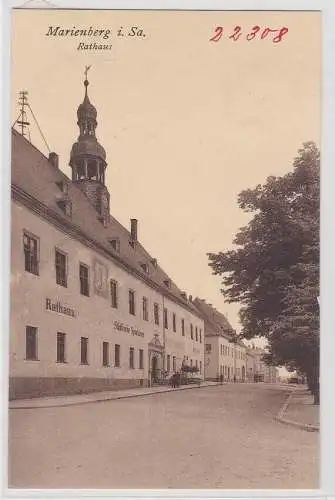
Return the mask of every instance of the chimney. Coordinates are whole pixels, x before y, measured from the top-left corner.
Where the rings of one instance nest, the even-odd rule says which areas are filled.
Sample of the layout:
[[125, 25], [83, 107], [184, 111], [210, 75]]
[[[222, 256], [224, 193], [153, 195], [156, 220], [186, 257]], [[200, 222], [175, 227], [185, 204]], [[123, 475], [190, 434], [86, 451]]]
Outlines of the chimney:
[[193, 298], [192, 295], [189, 295], [189, 300], [191, 303]]
[[49, 155], [49, 161], [53, 166], [56, 169], [60, 168], [59, 167], [59, 155], [54, 152], [50, 152]]
[[131, 225], [131, 240], [135, 242], [137, 241], [137, 223], [138, 223], [137, 219], [130, 219]]

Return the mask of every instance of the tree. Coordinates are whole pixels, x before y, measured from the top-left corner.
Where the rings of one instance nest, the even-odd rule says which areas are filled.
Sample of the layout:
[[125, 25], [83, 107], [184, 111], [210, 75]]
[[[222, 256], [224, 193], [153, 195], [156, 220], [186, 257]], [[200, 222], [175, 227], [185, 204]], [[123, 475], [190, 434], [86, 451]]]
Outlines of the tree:
[[319, 295], [319, 167], [320, 159], [319, 150], [312, 141], [303, 145], [293, 163], [293, 171], [281, 177], [270, 176], [264, 184], [241, 192], [238, 197], [238, 204], [241, 209], [251, 214], [252, 218], [247, 226], [240, 229], [233, 240], [235, 249], [217, 253], [209, 253], [209, 264], [214, 275], [222, 275], [222, 293], [228, 303], [236, 302], [241, 304], [240, 315], [243, 336], [249, 339], [255, 336], [263, 336], [267, 338], [269, 346], [268, 363], [293, 367], [305, 373], [316, 403], [319, 399], [318, 379], [319, 375], [319, 311], [317, 299]]

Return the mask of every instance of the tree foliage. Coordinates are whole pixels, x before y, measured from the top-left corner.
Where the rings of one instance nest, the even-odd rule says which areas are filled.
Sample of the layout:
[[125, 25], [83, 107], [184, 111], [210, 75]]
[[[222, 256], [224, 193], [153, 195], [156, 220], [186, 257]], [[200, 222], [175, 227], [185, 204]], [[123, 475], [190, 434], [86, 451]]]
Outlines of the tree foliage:
[[249, 339], [255, 336], [263, 336], [268, 339], [269, 349], [268, 362], [277, 365], [285, 365], [299, 370], [306, 374], [312, 390], [316, 395], [318, 384], [319, 347], [319, 309], [317, 299], [319, 295], [319, 179], [320, 157], [319, 150], [313, 142], [307, 142], [299, 151], [293, 163], [293, 170], [282, 177], [269, 177], [264, 185], [242, 191], [238, 197], [238, 205], [243, 211], [251, 213], [252, 217], [248, 225], [240, 229], [234, 239], [234, 249], [223, 252], [209, 254], [209, 264], [214, 275], [222, 275], [222, 292], [227, 302], [235, 302], [241, 304], [240, 315], [243, 336]]

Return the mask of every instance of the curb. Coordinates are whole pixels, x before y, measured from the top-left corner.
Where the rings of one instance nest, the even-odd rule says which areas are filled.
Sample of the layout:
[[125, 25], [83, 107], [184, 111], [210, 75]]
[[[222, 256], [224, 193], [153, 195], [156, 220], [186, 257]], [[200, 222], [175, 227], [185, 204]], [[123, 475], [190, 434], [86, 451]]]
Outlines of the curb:
[[[212, 387], [215, 387], [221, 384], [212, 384], [208, 385], [195, 385], [183, 387], [172, 389], [164, 389], [156, 391], [133, 394], [121, 395], [117, 396], [113, 394], [113, 397], [105, 397], [101, 396], [91, 400], [75, 401], [46, 404], [42, 406], [37, 404], [33, 405], [11, 406], [13, 402], [9, 402], [9, 409], [14, 410], [36, 409], [40, 409], [60, 407], [76, 406], [80, 405], [89, 404], [100, 402], [111, 401], [123, 399], [154, 395], [179, 391]], [[40, 398], [36, 398], [36, 400], [40, 401]], [[19, 400], [15, 400], [15, 402], [19, 402]]]
[[319, 432], [319, 426], [317, 426], [310, 424], [305, 424], [287, 419], [285, 418], [285, 414], [287, 410], [293, 395], [295, 391], [293, 390], [289, 393], [288, 393], [287, 397], [277, 416], [273, 419], [283, 424], [289, 425], [304, 430], [311, 432]]

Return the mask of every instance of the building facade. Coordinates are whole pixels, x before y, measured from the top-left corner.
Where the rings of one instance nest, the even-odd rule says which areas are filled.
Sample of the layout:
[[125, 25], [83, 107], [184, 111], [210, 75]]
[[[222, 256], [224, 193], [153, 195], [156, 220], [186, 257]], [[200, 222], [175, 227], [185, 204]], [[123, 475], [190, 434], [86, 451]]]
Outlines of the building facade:
[[17, 131], [12, 131], [11, 325], [10, 346], [10, 398], [44, 395], [73, 393], [148, 385], [181, 370], [183, 366], [196, 366], [200, 377], [204, 377], [204, 321], [196, 307], [160, 267], [156, 259], [149, 255], [138, 239], [138, 221], [131, 218], [129, 231], [110, 215], [110, 194], [105, 182], [107, 163], [105, 151], [96, 138], [97, 112], [89, 100], [86, 79], [84, 99], [77, 112], [79, 136], [70, 153], [71, 180], [59, 167], [57, 154], [51, 152], [48, 159]]
[[254, 346], [247, 348], [247, 377], [248, 381], [253, 382], [278, 383], [280, 378], [278, 368], [268, 365], [264, 362], [263, 357], [266, 353], [265, 350]]
[[197, 298], [192, 302], [204, 318], [205, 338], [205, 378], [208, 380], [218, 380], [222, 375], [223, 381], [246, 381], [246, 354], [247, 350], [245, 344], [240, 340], [235, 338], [234, 331], [224, 315], [205, 302], [204, 300]]

